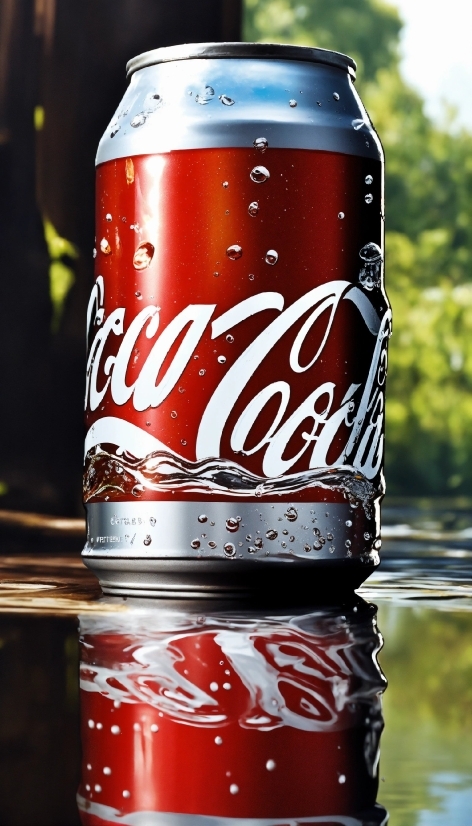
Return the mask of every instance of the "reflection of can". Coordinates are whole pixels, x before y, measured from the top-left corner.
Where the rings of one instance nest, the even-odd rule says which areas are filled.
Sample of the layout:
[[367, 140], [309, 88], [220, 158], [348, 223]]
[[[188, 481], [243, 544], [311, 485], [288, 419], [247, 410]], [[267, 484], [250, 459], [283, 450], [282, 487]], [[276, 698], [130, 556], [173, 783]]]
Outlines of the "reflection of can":
[[379, 740], [383, 725], [380, 696], [386, 685], [375, 658], [382, 642], [375, 625], [374, 609], [359, 600], [351, 609], [261, 614], [248, 611], [204, 616], [181, 610], [150, 609], [81, 619], [81, 701], [83, 764], [78, 800], [83, 826], [115, 823], [166, 826], [205, 826], [313, 823], [358, 826], [385, 822], [375, 803], [378, 785]]
[[380, 501], [383, 491], [383, 436], [386, 347], [392, 321], [382, 279], [382, 150], [353, 85], [354, 61], [337, 53], [309, 48], [238, 43], [171, 47], [140, 55], [129, 63], [130, 86], [100, 144], [97, 159], [96, 280], [89, 303], [84, 494], [88, 513], [88, 536], [84, 557], [107, 591], [124, 590], [130, 593], [233, 591], [282, 570], [284, 584], [292, 573], [316, 570], [318, 581], [357, 586], [378, 562]]

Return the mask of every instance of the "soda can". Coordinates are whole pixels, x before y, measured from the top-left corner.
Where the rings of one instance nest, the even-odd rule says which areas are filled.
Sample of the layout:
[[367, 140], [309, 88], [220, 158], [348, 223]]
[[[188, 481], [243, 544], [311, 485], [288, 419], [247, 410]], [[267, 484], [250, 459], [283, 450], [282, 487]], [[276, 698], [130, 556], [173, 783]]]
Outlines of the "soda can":
[[157, 608], [81, 617], [81, 731], [83, 758], [78, 803], [83, 826], [108, 826], [112, 824], [158, 826], [296, 826], [310, 823], [325, 826], [372, 826], [386, 823], [386, 811], [377, 805], [380, 738], [383, 726], [381, 696], [387, 684], [376, 660], [382, 641], [375, 622], [375, 609], [359, 600], [348, 608], [265, 612], [240, 610], [200, 613], [196, 610]]
[[356, 64], [348, 57], [332, 51], [294, 46], [232, 43], [176, 46], [148, 52], [129, 61], [130, 85], [99, 145], [97, 160], [95, 279], [87, 312], [88, 343], [84, 491], [88, 522], [84, 561], [98, 575], [104, 592], [137, 595], [226, 595], [267, 587], [356, 588], [380, 561], [380, 502], [383, 495], [384, 395], [391, 313], [383, 283], [383, 168], [381, 144], [353, 85]]

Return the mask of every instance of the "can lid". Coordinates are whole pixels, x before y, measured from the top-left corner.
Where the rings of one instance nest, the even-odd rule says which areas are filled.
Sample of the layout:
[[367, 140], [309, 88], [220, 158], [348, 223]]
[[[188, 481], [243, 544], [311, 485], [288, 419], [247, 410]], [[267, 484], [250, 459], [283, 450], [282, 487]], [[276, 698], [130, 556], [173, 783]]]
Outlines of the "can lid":
[[134, 72], [151, 65], [168, 62], [201, 58], [232, 58], [271, 59], [305, 61], [330, 65], [346, 70], [354, 80], [356, 76], [356, 62], [350, 57], [341, 53], [320, 48], [281, 44], [233, 42], [207, 43], [185, 44], [155, 49], [143, 53], [131, 59], [127, 64], [127, 77], [131, 76]]

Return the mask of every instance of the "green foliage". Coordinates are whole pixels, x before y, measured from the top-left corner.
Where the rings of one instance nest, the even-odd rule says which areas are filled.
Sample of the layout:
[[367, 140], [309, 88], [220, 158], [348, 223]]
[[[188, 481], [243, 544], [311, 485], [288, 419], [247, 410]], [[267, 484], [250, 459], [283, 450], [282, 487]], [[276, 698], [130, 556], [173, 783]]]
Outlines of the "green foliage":
[[452, 114], [442, 129], [431, 122], [425, 114], [421, 97], [405, 83], [398, 69], [398, 38], [402, 24], [395, 9], [379, 0], [246, 0], [245, 39], [290, 42], [336, 49], [351, 55], [358, 61], [360, 92], [384, 145], [386, 160], [386, 250], [387, 288], [394, 312], [394, 332], [390, 347], [390, 364], [387, 391], [387, 438], [386, 473], [389, 494], [427, 494], [471, 493], [472, 475], [472, 134], [455, 129]]
[[337, 50], [349, 54], [357, 61], [360, 73], [364, 78], [373, 78], [380, 68], [389, 66], [397, 61], [397, 46], [401, 23], [395, 8], [374, 0], [291, 0], [245, 0], [244, 39], [250, 41], [293, 43]]
[[77, 249], [70, 241], [59, 236], [56, 230], [50, 221], [44, 220], [44, 232], [50, 258], [49, 275], [49, 281], [50, 295], [53, 311], [51, 326], [53, 333], [58, 331], [67, 295], [74, 283], [75, 279], [74, 273], [70, 263], [79, 257]]

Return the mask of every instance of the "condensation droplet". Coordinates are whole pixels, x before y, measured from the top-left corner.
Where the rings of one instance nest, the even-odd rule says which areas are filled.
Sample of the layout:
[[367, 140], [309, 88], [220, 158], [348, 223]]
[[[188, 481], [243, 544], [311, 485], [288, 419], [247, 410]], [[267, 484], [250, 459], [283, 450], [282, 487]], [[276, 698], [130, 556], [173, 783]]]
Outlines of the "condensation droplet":
[[351, 544], [351, 540], [347, 540], [345, 541], [345, 545], [348, 549], [350, 547], [352, 543]]
[[373, 182], [373, 176], [369, 174], [365, 177], [365, 184], [367, 185], [371, 185]]
[[217, 745], [221, 745], [223, 744], [223, 740], [221, 736], [216, 736], [214, 739], [215, 744]]
[[371, 204], [373, 201], [373, 195], [370, 193], [369, 193], [365, 195], [365, 199], [364, 199], [366, 204]]
[[203, 92], [196, 95], [194, 100], [201, 105], [205, 105], [209, 103], [212, 99], [214, 95], [214, 89], [209, 85], [205, 87]]
[[97, 251], [96, 248], [93, 248], [93, 252], [92, 254], [94, 259], [95, 259], [97, 255]]
[[111, 733], [115, 735], [117, 735], [121, 733], [120, 727], [117, 725], [112, 725], [111, 728]]
[[211, 682], [210, 685], [210, 689], [212, 692], [216, 692], [218, 689], [219, 688], [218, 683], [215, 682]]
[[198, 517], [199, 524], [200, 523], [205, 523], [208, 521], [208, 517], [204, 514], [200, 514]]
[[382, 544], [381, 539], [376, 539], [376, 541], [374, 543], [374, 548], [378, 550], [379, 549], [380, 549]]
[[266, 167], [262, 166], [256, 166], [251, 170], [250, 175], [251, 180], [256, 183], [263, 183], [267, 181], [270, 177], [269, 171]]
[[123, 798], [129, 798], [131, 794], [130, 791], [126, 790], [123, 790], [122, 794]]
[[235, 517], [231, 517], [226, 520], [225, 526], [226, 528], [229, 532], [237, 532], [239, 528], [240, 524], [240, 519], [239, 519]]
[[298, 513], [296, 509], [292, 506], [291, 506], [287, 508], [287, 510], [284, 515], [285, 517], [288, 521], [292, 522], [296, 521], [298, 517]]
[[114, 124], [111, 130], [110, 134], [110, 138], [114, 138], [119, 131], [121, 127], [121, 126], [117, 124]]
[[149, 266], [154, 255], [155, 250], [154, 245], [149, 242], [142, 242], [137, 248], [133, 257], [133, 265], [135, 269], [140, 271], [145, 269]]
[[345, 216], [345, 213], [343, 212], [339, 212], [338, 215], [338, 219], [343, 220]]
[[156, 521], [157, 521], [155, 517], [151, 516], [149, 520], [150, 524], [154, 527], [156, 525]]
[[219, 99], [223, 105], [228, 106], [232, 106], [235, 102], [234, 100], [229, 97], [225, 95], [221, 95], [220, 94]]
[[255, 554], [257, 551], [255, 547], [251, 546], [249, 546], [248, 549], [248, 553], [251, 554]]
[[230, 793], [234, 795], [238, 794], [239, 792], [239, 787], [235, 784], [231, 784], [230, 787]]
[[344, 784], [346, 780], [346, 776], [344, 774], [340, 774], [342, 775], [339, 775], [338, 781], [340, 784]]
[[103, 769], [103, 773], [108, 776], [112, 774], [112, 771], [110, 767], [105, 766]]
[[352, 527], [352, 521], [347, 519], [345, 523], [347, 527]]
[[94, 787], [95, 792], [100, 793], [102, 791], [102, 787], [98, 784], [95, 784]]
[[171, 418], [175, 419], [176, 417], [177, 419], [177, 413], [174, 409], [174, 411], [171, 411]]
[[295, 536], [291, 535], [289, 538], [289, 540], [291, 543], [295, 541]]
[[270, 265], [274, 265], [277, 263], [278, 259], [278, 252], [272, 249], [268, 250], [265, 256], [265, 262]]
[[237, 260], [241, 258], [243, 253], [242, 246], [235, 244], [228, 247], [226, 251], [226, 255], [232, 260]]
[[107, 222], [111, 222], [112, 220], [112, 215], [109, 213], [107, 213], [105, 217], [105, 218]]
[[274, 760], [273, 759], [269, 759], [266, 763], [266, 768], [268, 771], [272, 771], [275, 770], [276, 766], [276, 764]]
[[146, 117], [147, 117], [146, 113], [142, 112], [138, 114], [131, 120], [130, 124], [132, 128], [137, 128], [143, 125], [146, 121]]
[[273, 529], [269, 529], [266, 533], [266, 538], [270, 540], [274, 540], [278, 537], [278, 533], [277, 531]]
[[217, 543], [213, 541], [209, 541], [208, 544], [208, 545], [211, 549], [215, 549], [217, 547]]
[[227, 188], [229, 187], [229, 183], [226, 181], [225, 180], [222, 184], [223, 188]]
[[322, 543], [318, 540], [316, 540], [313, 545], [314, 550], [321, 550], [322, 546], [323, 547]]
[[290, 99], [289, 101], [289, 105], [291, 108], [295, 108], [297, 105], [297, 101], [294, 99]]
[[366, 532], [364, 534], [364, 538], [366, 541], [370, 539], [371, 537], [370, 533]]
[[219, 277], [220, 273], [215, 271], [213, 274], [214, 277]]
[[191, 541], [190, 545], [192, 549], [196, 549], [200, 548], [200, 541], [197, 539], [195, 539]]
[[225, 682], [222, 687], [223, 687], [224, 690], [231, 690], [232, 687], [230, 683], [229, 682]]
[[354, 130], [358, 131], [359, 130], [364, 126], [366, 125], [364, 120], [362, 119], [355, 119], [352, 121], [352, 125], [354, 129]]
[[248, 278], [253, 281], [255, 277], [254, 274], [249, 274]]
[[217, 360], [219, 364], [224, 364], [226, 361], [226, 357], [222, 355], [218, 356]]
[[268, 147], [268, 140], [264, 137], [259, 137], [261, 138], [256, 138], [253, 143], [253, 146], [258, 150], [264, 153]]
[[333, 93], [333, 98], [335, 101], [339, 101], [340, 97], [338, 93], [336, 92]]
[[234, 341], [234, 337], [230, 334], [229, 333], [226, 337], [226, 341], [229, 343], [233, 343]]
[[101, 252], [105, 255], [110, 255], [111, 253], [111, 247], [107, 239], [106, 238], [102, 238], [100, 242], [100, 248]]
[[[333, 554], [335, 552], [335, 548], [334, 546], [330, 546], [329, 549], [329, 553]], [[349, 553], [348, 554], [349, 556]]]
[[95, 723], [94, 720], [90, 719], [88, 721], [88, 727], [92, 729], [95, 727]]
[[147, 535], [144, 540], [143, 543], [145, 546], [149, 546], [151, 544], [152, 540], [150, 535]]
[[326, 536], [326, 537], [328, 541], [332, 541], [333, 539], [333, 534], [329, 532], [328, 532]]
[[257, 201], [254, 201], [250, 203], [248, 208], [248, 212], [250, 216], [255, 217], [257, 214], [259, 210], [259, 205]]
[[159, 729], [157, 724], [152, 724], [150, 727], [151, 732], [154, 733], [158, 732]]
[[142, 297], [142, 295], [140, 291], [137, 291], [136, 290], [135, 295], [138, 299], [141, 299]]
[[181, 442], [182, 445], [185, 446], [187, 445], [187, 441], [184, 439], [182, 439]]
[[236, 553], [236, 549], [233, 543], [225, 543], [223, 548], [225, 556], [230, 557], [234, 557]]
[[199, 370], [199, 374], [200, 376], [204, 376], [206, 374], [206, 370], [203, 368]]

